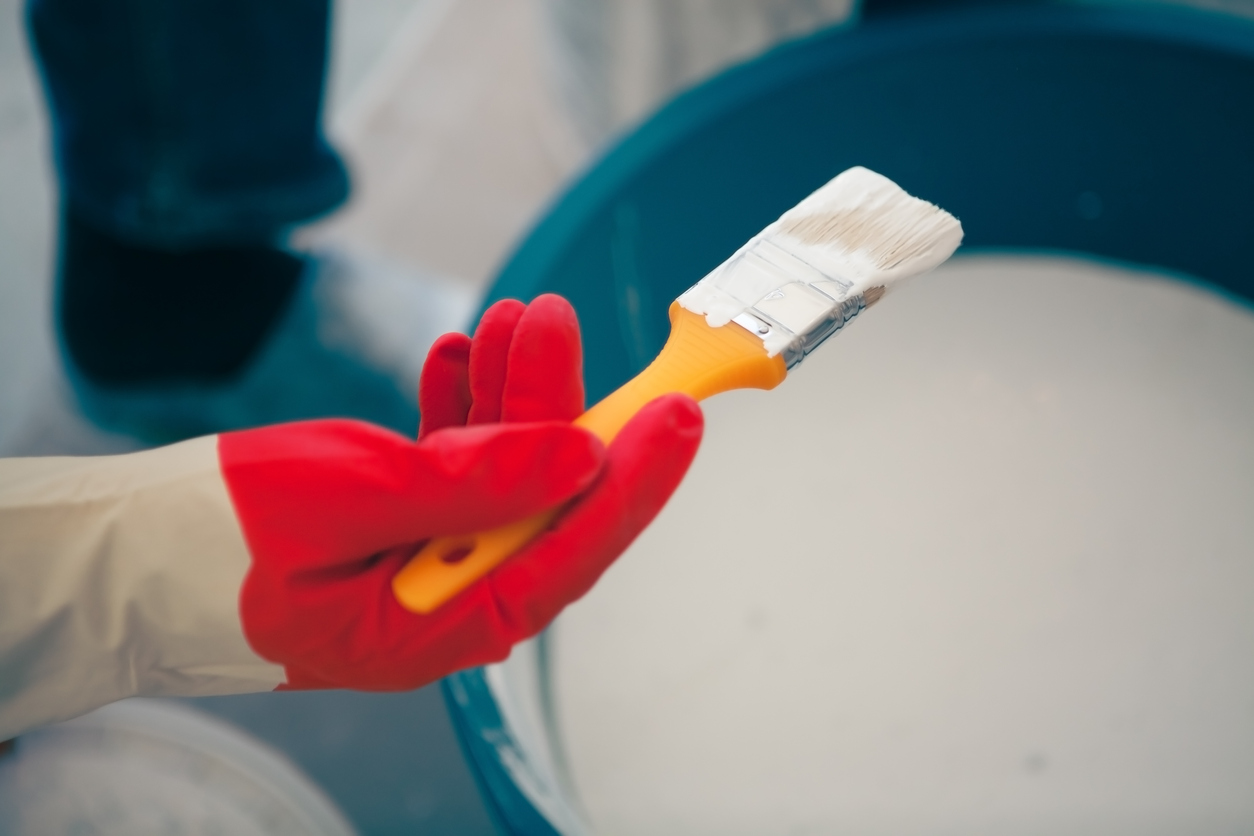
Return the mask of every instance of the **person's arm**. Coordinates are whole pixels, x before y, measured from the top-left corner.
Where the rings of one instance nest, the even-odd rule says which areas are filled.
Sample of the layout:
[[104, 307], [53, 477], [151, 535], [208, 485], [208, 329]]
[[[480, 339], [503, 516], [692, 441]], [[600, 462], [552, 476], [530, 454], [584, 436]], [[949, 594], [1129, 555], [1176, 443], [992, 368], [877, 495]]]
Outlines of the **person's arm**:
[[223, 694], [272, 689], [285, 680], [282, 666], [263, 659], [248, 646], [242, 627], [236, 598], [251, 560], [219, 469], [217, 437], [207, 437], [141, 453], [103, 457], [0, 459], [0, 740], [29, 728], [72, 717], [109, 702], [133, 695]]
[[[594, 437], [568, 423], [584, 409], [578, 327], [568, 303], [550, 295], [527, 306], [504, 302], [487, 311], [473, 339], [451, 334], [433, 346], [419, 391], [425, 421], [417, 442], [360, 421], [319, 420], [234, 432], [120, 457], [0, 460], [0, 739], [132, 695], [205, 695], [285, 688], [343, 687], [370, 691], [416, 688], [458, 669], [504, 659], [513, 644], [542, 630], [567, 604], [581, 596], [659, 511], [694, 457], [703, 426], [697, 405], [683, 396], [664, 397], [641, 412], [606, 451]], [[419, 616], [402, 608], [391, 592], [391, 578], [425, 538], [483, 530], [559, 505], [583, 494], [547, 533], [434, 613]]]

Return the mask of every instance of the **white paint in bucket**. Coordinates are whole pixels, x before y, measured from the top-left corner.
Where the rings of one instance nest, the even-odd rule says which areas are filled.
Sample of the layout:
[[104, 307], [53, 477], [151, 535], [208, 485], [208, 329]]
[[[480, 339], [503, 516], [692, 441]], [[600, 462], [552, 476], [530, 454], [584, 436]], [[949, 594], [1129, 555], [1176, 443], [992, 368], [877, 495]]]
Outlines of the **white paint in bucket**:
[[776, 392], [734, 392], [706, 402], [707, 437], [694, 468], [668, 508], [590, 594], [561, 617], [552, 635], [557, 717], [576, 786], [597, 833], [629, 836], [844, 833], [871, 834], [1216, 834], [1254, 831], [1254, 314], [1205, 290], [1159, 277], [1064, 258], [957, 258], [900, 293], [810, 357]]

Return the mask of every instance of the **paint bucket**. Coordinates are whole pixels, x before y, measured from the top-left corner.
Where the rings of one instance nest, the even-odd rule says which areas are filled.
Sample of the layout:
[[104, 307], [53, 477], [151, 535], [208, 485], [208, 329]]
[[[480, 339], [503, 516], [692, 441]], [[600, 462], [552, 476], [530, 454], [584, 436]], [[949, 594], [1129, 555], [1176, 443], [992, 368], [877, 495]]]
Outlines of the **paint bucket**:
[[[560, 292], [574, 303], [584, 325], [588, 398], [594, 402], [642, 368], [661, 346], [667, 333], [666, 309], [670, 300], [808, 192], [850, 165], [866, 165], [954, 213], [965, 224], [965, 252], [1062, 253], [1161, 270], [1177, 286], [1204, 283], [1208, 295], [1244, 307], [1254, 295], [1254, 272], [1249, 254], [1254, 208], [1254, 21], [1186, 8], [1113, 4], [1001, 4], [878, 15], [870, 4], [860, 24], [787, 44], [680, 97], [615, 148], [559, 201], [508, 262], [493, 290], [494, 299]], [[562, 648], [543, 639], [520, 647], [507, 663], [449, 677], [445, 692], [465, 750], [504, 830], [513, 834], [594, 833], [577, 792], [581, 776], [569, 766], [554, 690]], [[1224, 645], [1193, 647], [1197, 664], [1178, 679], [1235, 671], [1245, 688], [1251, 639], [1248, 618]], [[1235, 711], [1228, 739], [1237, 740], [1218, 783], [1248, 782], [1254, 771], [1248, 716]], [[1121, 823], [1101, 820], [1102, 784], [1091, 786], [1092, 809], [1050, 826], [1056, 832], [1113, 832]], [[1178, 819], [1191, 832], [1249, 829], [1251, 810], [1215, 800], [1209, 827]], [[875, 822], [815, 821], [788, 832], [876, 831]], [[1138, 737], [1137, 694], [1128, 694], [1122, 739]], [[1027, 752], [1020, 771], [1039, 775], [1051, 768], [1047, 755]], [[771, 455], [747, 438], [745, 456], [755, 472]], [[938, 814], [922, 830], [964, 829]], [[1132, 798], [1151, 813], [1163, 799]], [[1177, 767], [1190, 747], [1166, 755]], [[1208, 611], [1205, 593], [1195, 603], [1200, 618]], [[734, 741], [742, 731], [729, 723], [725, 734]], [[1127, 635], [1130, 648], [1152, 640]], [[910, 803], [910, 787], [901, 786], [902, 804]], [[1247, 561], [1232, 577], [1248, 579]], [[741, 758], [756, 757], [747, 742]]]
[[0, 832], [12, 836], [60, 833], [109, 834], [229, 832], [241, 836], [353, 836], [356, 832], [328, 796], [283, 755], [218, 719], [172, 700], [133, 699], [108, 705], [81, 717], [30, 732], [15, 742], [15, 751], [0, 759]]

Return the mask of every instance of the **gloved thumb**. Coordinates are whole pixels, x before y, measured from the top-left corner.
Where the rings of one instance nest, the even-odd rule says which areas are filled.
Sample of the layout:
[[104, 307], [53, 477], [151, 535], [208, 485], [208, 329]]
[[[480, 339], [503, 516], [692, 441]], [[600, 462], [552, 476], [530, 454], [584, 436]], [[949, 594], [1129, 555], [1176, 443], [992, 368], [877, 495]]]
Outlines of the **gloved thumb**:
[[559, 421], [440, 429], [418, 442], [364, 422], [323, 419], [223, 434], [219, 440], [219, 457], [225, 481], [256, 567], [298, 561], [305, 570], [365, 560], [384, 550], [433, 537], [489, 529], [560, 504], [585, 489], [597, 477], [604, 459], [604, 448], [594, 435]]
[[620, 432], [610, 446], [606, 464], [596, 484], [561, 517], [555, 526], [485, 579], [514, 642], [540, 632], [563, 608], [589, 591], [600, 576], [657, 515], [678, 486], [697, 452], [703, 432], [703, 416], [697, 403], [682, 393], [660, 397], [640, 411]]

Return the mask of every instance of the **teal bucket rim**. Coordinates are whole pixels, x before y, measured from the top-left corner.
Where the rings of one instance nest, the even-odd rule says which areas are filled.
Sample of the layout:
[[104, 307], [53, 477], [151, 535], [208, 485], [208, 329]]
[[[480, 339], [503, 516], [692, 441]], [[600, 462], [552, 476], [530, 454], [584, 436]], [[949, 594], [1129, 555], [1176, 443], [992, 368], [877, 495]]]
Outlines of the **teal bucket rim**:
[[[1239, 60], [1254, 69], [1254, 22], [1217, 11], [1174, 7], [1043, 5], [991, 8], [987, 6], [894, 15], [830, 29], [774, 49], [678, 96], [637, 128], [624, 136], [552, 203], [502, 267], [484, 305], [507, 296], [527, 300], [548, 289], [544, 285], [577, 240], [611, 207], [625, 188], [657, 162], [714, 122], [773, 96], [817, 72], [856, 67], [939, 45], [955, 47], [1013, 37], [1033, 40], [1079, 37], [1194, 49]], [[442, 685], [453, 723], [500, 831], [518, 836], [569, 836], [578, 831], [556, 827], [542, 810], [554, 800], [528, 797], [510, 772], [527, 766], [527, 754], [504, 720], [483, 668], [454, 673]], [[1254, 279], [1244, 288], [1196, 274], [1173, 264], [1161, 268], [1187, 281], [1199, 281], [1248, 305], [1254, 298]], [[1086, 248], [1037, 246], [1027, 250], [1095, 254]], [[991, 248], [1024, 252], [1022, 246], [993, 244]], [[1098, 258], [1122, 263], [1120, 256], [1097, 252]], [[589, 387], [594, 399], [609, 384]], [[577, 804], [572, 803], [568, 815], [578, 822]], [[563, 787], [547, 787], [560, 798]]]

